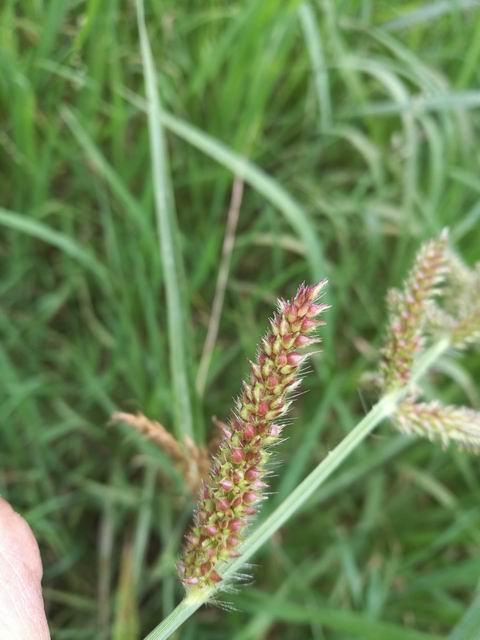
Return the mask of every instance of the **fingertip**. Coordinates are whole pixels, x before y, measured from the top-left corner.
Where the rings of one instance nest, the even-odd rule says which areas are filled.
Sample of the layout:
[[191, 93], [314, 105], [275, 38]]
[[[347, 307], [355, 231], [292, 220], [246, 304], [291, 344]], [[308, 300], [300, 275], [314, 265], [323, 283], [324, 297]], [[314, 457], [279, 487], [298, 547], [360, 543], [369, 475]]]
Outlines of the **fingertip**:
[[8, 502], [0, 497], [0, 544], [8, 549], [11, 555], [20, 559], [36, 580], [40, 581], [43, 574], [43, 569], [38, 544], [30, 527], [22, 516], [16, 512]]
[[48, 640], [50, 637], [44, 609], [43, 599], [41, 590], [42, 566], [38, 545], [30, 527], [5, 499], [0, 498], [0, 577], [0, 639], [5, 640]]

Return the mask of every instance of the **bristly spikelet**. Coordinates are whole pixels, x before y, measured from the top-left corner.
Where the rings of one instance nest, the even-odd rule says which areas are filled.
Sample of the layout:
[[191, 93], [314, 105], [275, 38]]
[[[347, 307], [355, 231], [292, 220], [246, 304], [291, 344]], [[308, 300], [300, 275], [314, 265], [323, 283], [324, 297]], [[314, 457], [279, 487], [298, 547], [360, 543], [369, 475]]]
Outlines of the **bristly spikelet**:
[[398, 408], [394, 416], [394, 421], [399, 430], [407, 434], [415, 434], [439, 442], [445, 447], [451, 442], [455, 443], [460, 449], [468, 450], [474, 453], [480, 453], [480, 414], [469, 408], [460, 406], [444, 405], [437, 401], [416, 403], [412, 401], [405, 401]]
[[281, 421], [290, 404], [288, 397], [300, 384], [299, 375], [302, 364], [308, 356], [297, 351], [320, 341], [313, 332], [324, 323], [318, 316], [329, 307], [317, 301], [326, 284], [323, 280], [316, 286], [300, 286], [294, 298], [289, 301], [280, 301], [278, 311], [271, 321], [271, 330], [261, 341], [256, 362], [251, 362], [249, 381], [243, 383], [242, 393], [237, 399], [228, 424], [223, 427], [223, 435], [209, 477], [201, 491], [192, 526], [186, 537], [182, 560], [179, 566], [180, 577], [186, 588], [190, 590], [213, 586], [221, 580], [219, 566], [237, 555], [237, 550], [251, 517], [256, 513], [265, 488], [266, 464], [270, 455], [269, 448], [278, 441], [282, 430]]
[[475, 303], [463, 310], [452, 328], [452, 335], [451, 342], [453, 346], [459, 349], [464, 349], [469, 346], [480, 342], [480, 302], [477, 297], [476, 305]]
[[448, 276], [445, 285], [443, 305], [447, 312], [455, 315], [460, 304], [467, 302], [473, 289], [476, 285], [477, 279], [479, 274], [468, 267], [460, 256], [450, 247], [446, 253], [448, 264]]
[[472, 269], [468, 268], [454, 252], [449, 252], [449, 267], [451, 284], [448, 299], [448, 310], [452, 317], [451, 340], [452, 346], [463, 349], [480, 341], [480, 263]]
[[442, 304], [432, 303], [428, 310], [428, 317], [429, 329], [432, 334], [448, 335], [452, 346], [458, 349], [463, 349], [480, 342], [480, 263], [471, 269], [451, 250], [447, 251], [448, 271]]
[[[444, 231], [439, 239], [427, 243], [420, 251], [402, 291], [391, 291], [388, 300], [390, 322], [387, 342], [382, 351], [379, 385], [384, 394], [410, 383], [412, 367], [416, 356], [425, 346], [424, 342], [427, 335], [447, 339], [449, 347], [464, 348], [480, 339], [480, 265], [472, 270], [449, 248], [447, 235]], [[416, 388], [408, 390], [406, 397], [396, 408], [392, 416], [393, 425], [406, 434], [415, 434], [439, 442], [445, 447], [452, 441], [460, 448], [480, 454], [480, 414], [469, 408], [450, 405], [446, 406], [437, 401], [420, 402], [421, 389]]]
[[415, 357], [422, 348], [428, 306], [438, 293], [447, 269], [446, 251], [448, 240], [447, 232], [445, 230], [438, 239], [426, 243], [421, 249], [416, 259], [413, 267], [401, 291], [394, 290], [389, 294], [388, 303], [390, 318], [387, 339], [382, 351], [382, 359], [380, 367], [381, 386], [384, 391], [389, 391], [408, 382]]

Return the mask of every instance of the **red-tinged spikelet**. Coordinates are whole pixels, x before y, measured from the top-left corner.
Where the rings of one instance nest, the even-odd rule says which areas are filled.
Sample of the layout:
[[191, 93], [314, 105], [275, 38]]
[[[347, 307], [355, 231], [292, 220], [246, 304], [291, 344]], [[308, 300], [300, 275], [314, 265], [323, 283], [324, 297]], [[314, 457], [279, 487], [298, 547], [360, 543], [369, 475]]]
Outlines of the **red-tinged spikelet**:
[[271, 329], [261, 342], [256, 363], [252, 361], [249, 381], [243, 383], [242, 393], [237, 399], [229, 423], [225, 428], [210, 475], [201, 492], [194, 517], [194, 523], [187, 535], [179, 570], [182, 582], [188, 590], [212, 586], [221, 580], [221, 564], [236, 556], [246, 528], [251, 518], [257, 511], [267, 485], [265, 481], [266, 465], [270, 455], [269, 449], [280, 437], [283, 426], [279, 423], [291, 404], [287, 397], [300, 384], [299, 374], [303, 361], [308, 357], [297, 350], [320, 341], [314, 334], [315, 330], [325, 323], [318, 317], [328, 306], [317, 302], [326, 284], [323, 280], [315, 286], [300, 286], [294, 298], [289, 301], [280, 301], [278, 310], [271, 322]]
[[438, 293], [447, 270], [447, 261], [446, 252], [448, 240], [447, 232], [443, 232], [438, 239], [427, 242], [421, 249], [402, 290], [389, 292], [389, 303], [390, 319], [386, 343], [382, 350], [382, 361], [380, 367], [381, 385], [385, 392], [406, 384], [410, 378], [413, 363], [416, 355], [423, 348], [423, 334], [428, 315], [428, 306]]

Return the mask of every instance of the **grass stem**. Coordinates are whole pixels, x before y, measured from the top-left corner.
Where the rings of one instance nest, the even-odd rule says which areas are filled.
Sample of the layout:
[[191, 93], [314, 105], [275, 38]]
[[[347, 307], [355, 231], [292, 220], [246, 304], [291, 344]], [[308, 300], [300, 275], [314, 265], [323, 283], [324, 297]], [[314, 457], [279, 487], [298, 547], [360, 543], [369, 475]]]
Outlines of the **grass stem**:
[[[383, 420], [391, 415], [400, 401], [407, 395], [409, 391], [449, 348], [449, 338], [442, 338], [432, 346], [418, 359], [409, 383], [382, 397], [347, 436], [343, 439], [272, 513], [265, 521], [248, 536], [239, 550], [240, 556], [219, 570], [224, 582], [232, 577], [253, 555], [293, 514], [299, 510], [323, 483]], [[203, 604], [209, 601], [217, 590], [221, 590], [222, 582], [218, 587], [192, 590], [178, 606], [144, 640], [165, 640]]]

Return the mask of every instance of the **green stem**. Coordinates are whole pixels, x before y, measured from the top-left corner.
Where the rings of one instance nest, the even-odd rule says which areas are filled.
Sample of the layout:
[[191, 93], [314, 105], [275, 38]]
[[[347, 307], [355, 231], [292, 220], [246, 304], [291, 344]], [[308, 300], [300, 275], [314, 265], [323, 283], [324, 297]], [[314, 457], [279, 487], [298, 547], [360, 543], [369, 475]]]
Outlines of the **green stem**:
[[[419, 358], [408, 384], [387, 394], [380, 399], [357, 425], [269, 516], [262, 524], [247, 537], [240, 549], [240, 556], [225, 566], [219, 569], [224, 581], [233, 575], [247, 562], [263, 543], [269, 539], [314, 493], [337, 468], [384, 419], [390, 416], [401, 401], [424, 374], [449, 348], [449, 340], [445, 338], [438, 341]], [[144, 640], [165, 640], [203, 604], [207, 602], [221, 586], [221, 582], [218, 587], [214, 588], [192, 590], [170, 615], [147, 636]]]
[[223, 578], [227, 578], [235, 573], [258, 549], [265, 542], [304, 504], [323, 483], [384, 418], [390, 415], [395, 405], [391, 396], [384, 396], [358, 424], [287, 497], [271, 514], [265, 521], [250, 534], [239, 550], [241, 555], [232, 562], [220, 573]]
[[206, 601], [203, 599], [192, 599], [187, 596], [180, 603], [157, 627], [149, 633], [144, 640], [163, 640], [170, 637], [176, 629], [177, 629]]

